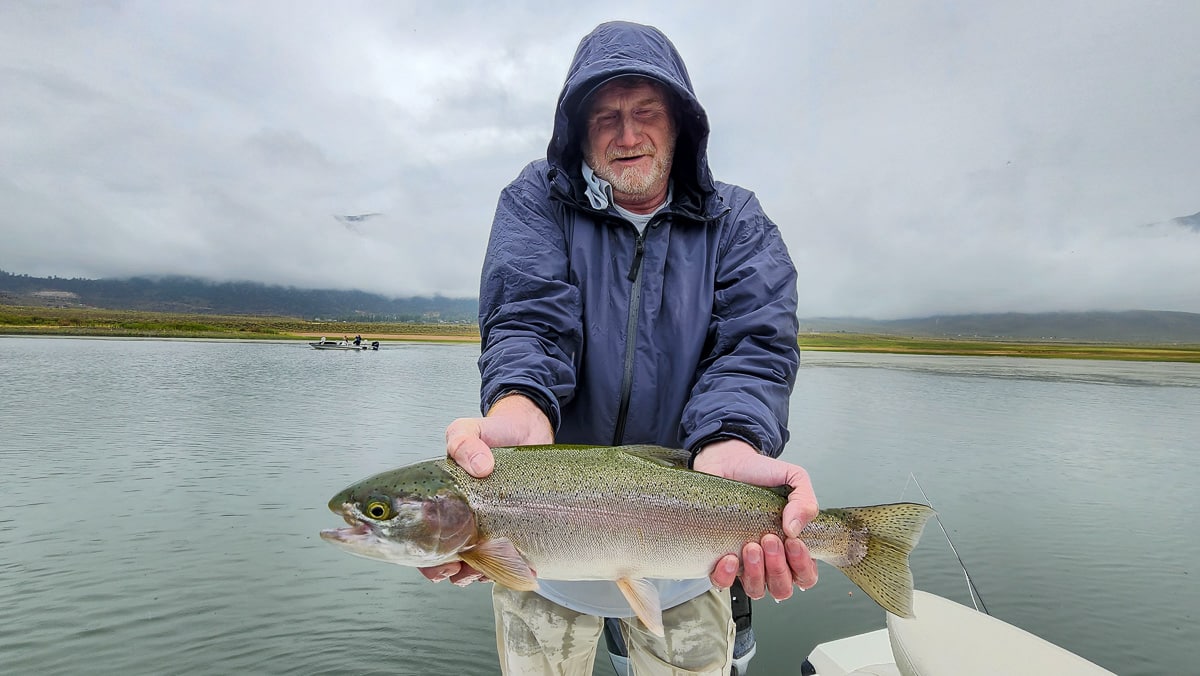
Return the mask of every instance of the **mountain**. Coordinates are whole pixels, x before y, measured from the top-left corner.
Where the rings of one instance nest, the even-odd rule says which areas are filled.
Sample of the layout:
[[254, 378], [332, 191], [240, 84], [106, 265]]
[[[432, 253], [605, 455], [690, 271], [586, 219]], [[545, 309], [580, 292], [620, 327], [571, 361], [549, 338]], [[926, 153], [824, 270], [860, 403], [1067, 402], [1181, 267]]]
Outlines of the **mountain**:
[[1171, 220], [1170, 222], [1181, 227], [1187, 228], [1200, 233], [1200, 212], [1189, 216], [1179, 217]]
[[[203, 314], [270, 315], [329, 320], [473, 323], [477, 321], [477, 300], [473, 298], [418, 297], [390, 298], [365, 292], [304, 289], [245, 282], [219, 282], [187, 277], [108, 279], [37, 278], [0, 271], [0, 304], [19, 305], [85, 307]], [[1143, 311], [976, 314], [885, 320], [858, 318], [801, 318], [801, 332], [838, 332], [969, 339], [1158, 344], [1200, 344], [1200, 313]]]
[[957, 315], [889, 320], [876, 320], [857, 318], [801, 318], [801, 332], [838, 332], [952, 338], [975, 338], [991, 340], [1007, 340], [1155, 344], [1179, 343], [1200, 344], [1200, 314], [1180, 312], [1138, 310], [1118, 312], [1097, 311], [1085, 312], [1013, 313]]
[[285, 316], [312, 319], [375, 321], [474, 323], [477, 319], [477, 301], [473, 298], [417, 297], [392, 298], [364, 292], [304, 289], [247, 282], [219, 282], [180, 276], [154, 278], [140, 277], [121, 279], [42, 278], [13, 274], [0, 270], [0, 304], [18, 305], [84, 307], [182, 313]]
[[1147, 224], [1142, 227], [1153, 228], [1157, 228], [1165, 226], [1174, 226], [1192, 230], [1193, 232], [1200, 233], [1200, 212], [1186, 216], [1177, 217], [1170, 220]]

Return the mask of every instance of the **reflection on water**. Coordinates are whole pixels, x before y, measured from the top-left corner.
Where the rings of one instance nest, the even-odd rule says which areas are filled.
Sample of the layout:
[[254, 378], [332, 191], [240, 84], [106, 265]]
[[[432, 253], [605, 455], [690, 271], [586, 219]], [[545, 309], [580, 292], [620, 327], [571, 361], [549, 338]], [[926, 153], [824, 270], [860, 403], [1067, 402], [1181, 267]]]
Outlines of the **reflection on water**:
[[[488, 589], [427, 584], [415, 571], [350, 557], [319, 541], [317, 531], [338, 524], [324, 504], [340, 487], [377, 471], [442, 452], [442, 429], [452, 417], [476, 414], [476, 346], [394, 345], [377, 352], [319, 352], [298, 344], [0, 338], [0, 599], [0, 659], [5, 673], [492, 673], [496, 671]], [[1200, 404], [1200, 367], [1192, 365], [806, 353], [793, 404], [792, 435], [785, 457], [809, 468], [822, 503], [830, 507], [920, 497], [906, 485], [911, 472], [928, 492], [993, 613], [1125, 674], [1187, 673], [1199, 634], [1191, 617], [1200, 601], [1192, 567], [1200, 551], [1189, 516], [1197, 511], [1194, 412]], [[799, 655], [817, 642], [882, 626], [882, 612], [827, 567], [819, 586], [784, 604], [756, 604], [757, 673], [794, 673]], [[963, 576], [937, 529], [931, 527], [913, 559], [918, 586], [968, 603]], [[1155, 665], [1141, 664], [1137, 656], [1156, 655]]]
[[866, 354], [805, 351], [802, 360], [804, 367], [880, 368], [970, 378], [1024, 379], [1045, 382], [1067, 382], [1160, 387], [1200, 387], [1200, 364], [1161, 362], [1147, 362], [997, 357], [980, 358], [975, 357], [920, 355]]

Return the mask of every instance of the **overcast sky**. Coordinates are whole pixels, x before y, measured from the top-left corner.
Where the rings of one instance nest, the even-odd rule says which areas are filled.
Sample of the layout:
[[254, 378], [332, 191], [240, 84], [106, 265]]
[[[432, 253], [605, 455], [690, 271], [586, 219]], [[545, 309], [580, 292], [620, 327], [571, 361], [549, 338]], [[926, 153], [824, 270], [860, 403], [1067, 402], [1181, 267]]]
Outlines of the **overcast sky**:
[[[713, 127], [709, 154], [716, 177], [753, 189], [782, 231], [800, 272], [800, 316], [906, 317], [939, 313], [1143, 308], [1200, 312], [1200, 227], [1177, 219], [1200, 212], [1200, 2], [654, 2], [178, 2], [66, 2], [3, 0], [0, 11], [0, 269], [37, 276], [104, 277], [170, 273], [315, 287], [355, 288], [392, 295], [433, 294], [473, 297], [497, 193], [529, 161], [545, 154], [557, 94], [578, 40], [602, 20], [623, 19], [655, 24], [680, 48]], [[334, 215], [382, 213], [351, 225]]]

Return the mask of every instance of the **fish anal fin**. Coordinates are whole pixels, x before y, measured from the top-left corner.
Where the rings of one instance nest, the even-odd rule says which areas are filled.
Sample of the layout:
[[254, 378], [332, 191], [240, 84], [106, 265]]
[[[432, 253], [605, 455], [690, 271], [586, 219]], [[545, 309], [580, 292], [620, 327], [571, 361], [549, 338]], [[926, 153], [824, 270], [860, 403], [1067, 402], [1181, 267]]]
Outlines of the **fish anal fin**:
[[498, 538], [484, 541], [469, 550], [460, 552], [459, 557], [478, 571], [500, 585], [518, 591], [533, 591], [539, 588], [535, 573], [508, 538]]
[[664, 633], [661, 604], [657, 589], [648, 581], [644, 579], [621, 578], [615, 581], [618, 587], [637, 616], [645, 626], [648, 631], [658, 637], [663, 637]]

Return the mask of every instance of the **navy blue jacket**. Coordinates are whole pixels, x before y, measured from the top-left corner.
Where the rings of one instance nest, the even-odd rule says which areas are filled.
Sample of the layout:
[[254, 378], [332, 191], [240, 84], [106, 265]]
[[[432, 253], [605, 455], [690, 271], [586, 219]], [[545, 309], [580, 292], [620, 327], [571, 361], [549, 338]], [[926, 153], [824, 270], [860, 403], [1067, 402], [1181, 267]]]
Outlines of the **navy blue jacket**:
[[[648, 26], [617, 22], [602, 25], [580, 43], [560, 97], [546, 159], [532, 162], [500, 195], [483, 268], [480, 293], [482, 408], [486, 412], [499, 397], [515, 390], [528, 395], [542, 407], [556, 429], [556, 442], [598, 444], [647, 443], [696, 450], [705, 443], [724, 438], [744, 439], [764, 453], [777, 457], [787, 440], [788, 401], [799, 364], [796, 273], [780, 234], [750, 191], [713, 180], [707, 161], [708, 122], [678, 52], [663, 34]], [[672, 172], [672, 202], [655, 216], [643, 233], [612, 211], [591, 208], [581, 174], [581, 102], [601, 82], [621, 74], [644, 74], [669, 85], [680, 132]]]

